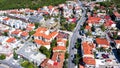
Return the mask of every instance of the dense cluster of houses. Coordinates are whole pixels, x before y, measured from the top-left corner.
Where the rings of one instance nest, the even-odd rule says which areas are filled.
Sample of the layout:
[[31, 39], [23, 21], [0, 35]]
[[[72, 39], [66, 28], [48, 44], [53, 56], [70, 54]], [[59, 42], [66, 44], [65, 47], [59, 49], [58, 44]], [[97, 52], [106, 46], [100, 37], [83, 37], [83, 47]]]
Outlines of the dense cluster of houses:
[[[119, 36], [119, 31], [117, 27], [116, 26], [116, 22], [114, 22], [111, 18], [106, 12], [107, 11], [101, 8], [97, 10], [92, 13], [90, 12], [87, 13], [88, 17], [88, 19], [85, 24], [86, 24], [84, 28], [85, 28], [85, 29], [81, 31], [81, 33], [82, 41], [81, 45], [83, 52], [82, 51], [83, 57], [83, 64], [80, 64], [80, 68], [118, 68], [120, 67], [120, 63], [119, 65], [118, 60], [114, 54], [112, 50], [113, 50], [113, 48], [111, 42], [115, 41], [115, 47], [119, 49], [120, 39], [116, 39], [114, 40], [110, 38], [110, 35], [112, 35], [112, 32], [118, 32], [115, 34]], [[114, 15], [115, 13], [116, 19], [117, 21], [119, 18], [119, 13], [113, 11]], [[94, 4], [96, 3], [92, 4], [92, 6], [89, 6], [93, 8], [94, 8], [94, 7], [99, 5], [99, 7], [102, 7], [98, 4]], [[83, 31], [85, 34], [82, 33]]]

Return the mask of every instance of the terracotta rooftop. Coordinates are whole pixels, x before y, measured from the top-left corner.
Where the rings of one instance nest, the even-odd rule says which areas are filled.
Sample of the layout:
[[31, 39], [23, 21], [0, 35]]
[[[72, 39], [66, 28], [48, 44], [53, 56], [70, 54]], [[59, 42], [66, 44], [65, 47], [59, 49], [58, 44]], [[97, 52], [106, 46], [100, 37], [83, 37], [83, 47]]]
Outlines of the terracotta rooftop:
[[[64, 53], [56, 52], [54, 52], [52, 58], [53, 59], [48, 59], [44, 60], [42, 64], [40, 66], [43, 68], [62, 68], [63, 67], [64, 57]], [[48, 61], [51, 60], [51, 62]]]
[[64, 46], [57, 46], [53, 48], [54, 51], [57, 50], [65, 51], [66, 49], [66, 47]]
[[45, 42], [41, 40], [37, 39], [35, 39], [34, 42], [40, 45], [44, 45], [42, 46], [46, 45], [50, 45], [50, 42]]
[[23, 36], [28, 36], [29, 35], [28, 32], [23, 31], [21, 34]]
[[96, 40], [97, 44], [104, 45], [110, 46], [109, 45], [109, 41], [108, 43], [107, 39], [101, 38], [96, 38]]
[[95, 65], [96, 63], [95, 59], [91, 57], [84, 57], [83, 60], [84, 63], [90, 65]]
[[87, 21], [89, 23], [100, 23], [98, 22], [102, 19], [101, 18], [97, 17], [89, 17]]
[[95, 47], [93, 43], [83, 42], [82, 44], [83, 48], [84, 52], [83, 50], [85, 56], [87, 54], [91, 55], [93, 54], [92, 51], [93, 47], [94, 49]]
[[10, 43], [15, 42], [16, 38], [10, 37], [12, 38], [9, 38], [6, 42]]
[[116, 45], [117, 44], [120, 44], [120, 40], [115, 40]]

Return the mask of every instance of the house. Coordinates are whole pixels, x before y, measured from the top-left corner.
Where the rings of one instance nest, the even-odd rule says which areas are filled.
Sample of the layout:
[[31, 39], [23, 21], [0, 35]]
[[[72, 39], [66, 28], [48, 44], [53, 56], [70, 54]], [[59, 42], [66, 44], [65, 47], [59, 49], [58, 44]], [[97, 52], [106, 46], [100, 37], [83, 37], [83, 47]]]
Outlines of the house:
[[66, 46], [67, 39], [62, 38], [58, 38], [57, 41], [57, 46]]
[[34, 40], [34, 41], [37, 45], [38, 48], [40, 48], [40, 46], [43, 46], [47, 48], [48, 49], [50, 49], [50, 42], [45, 42], [41, 40], [37, 39]]
[[91, 31], [91, 26], [87, 25], [86, 24], [85, 31], [86, 32]]
[[113, 13], [115, 16], [115, 20], [118, 21], [120, 20], [120, 14], [116, 11], [113, 12]]
[[64, 53], [58, 52], [54, 52], [52, 58], [53, 59], [47, 59], [42, 62], [40, 66], [42, 67], [40, 68], [62, 68], [63, 67], [64, 57], [65, 59]]
[[48, 42], [52, 41], [58, 34], [58, 32], [56, 31], [50, 32], [50, 30], [44, 27], [39, 27], [36, 31], [34, 35], [34, 38], [37, 39], [44, 40], [42, 41]]
[[26, 30], [28, 31], [28, 32], [33, 30], [35, 28], [35, 24], [33, 23], [29, 23], [27, 26]]
[[118, 49], [120, 49], [120, 40], [115, 40], [117, 50]]
[[29, 37], [29, 33], [25, 31], [24, 30], [21, 34], [21, 36], [23, 39], [27, 39]]
[[32, 16], [29, 18], [29, 22], [36, 23], [45, 22], [44, 17], [40, 15], [38, 16]]
[[13, 43], [17, 41], [16, 38], [11, 37], [7, 39], [6, 42], [9, 43]]
[[17, 29], [11, 32], [9, 33], [13, 36], [20, 37], [22, 30]]
[[89, 17], [87, 21], [88, 25], [90, 26], [94, 25], [95, 26], [99, 26], [103, 23], [100, 23], [101, 18], [97, 17]]
[[104, 24], [105, 27], [109, 29], [114, 28], [115, 30], [116, 27], [116, 23], [111, 20], [107, 20]]
[[53, 48], [53, 52], [66, 52], [66, 46], [57, 46]]
[[85, 68], [91, 68], [89, 67], [94, 68], [95, 68], [96, 62], [94, 58], [90, 57], [85, 57], [84, 56], [83, 61], [86, 65], [85, 64]]
[[93, 51], [95, 47], [95, 44], [93, 43], [86, 42], [82, 42], [82, 44], [83, 48], [82, 46], [83, 52], [83, 61], [85, 64], [85, 68], [94, 67], [96, 63], [96, 60], [95, 62]]
[[109, 48], [110, 46], [110, 44], [108, 40], [104, 38], [96, 38], [96, 42], [99, 48], [100, 47]]
[[46, 58], [47, 57], [43, 54], [37, 51], [37, 47], [32, 43], [28, 42], [29, 43], [25, 43], [23, 46], [23, 47], [20, 48], [16, 53], [21, 56], [36, 64], [38, 67]]
[[83, 50], [83, 57], [90, 57], [94, 58], [93, 52], [93, 48], [95, 48], [95, 44], [86, 42], [83, 42], [82, 44], [83, 48], [82, 46]]

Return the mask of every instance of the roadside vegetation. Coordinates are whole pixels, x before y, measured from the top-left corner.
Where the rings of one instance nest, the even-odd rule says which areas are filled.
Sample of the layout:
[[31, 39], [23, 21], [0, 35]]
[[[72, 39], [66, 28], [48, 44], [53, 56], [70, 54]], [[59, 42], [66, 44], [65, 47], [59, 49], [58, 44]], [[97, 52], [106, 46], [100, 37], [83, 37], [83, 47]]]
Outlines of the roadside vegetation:
[[11, 1], [7, 0], [0, 0], [0, 10], [14, 9], [26, 8], [37, 9], [40, 7], [44, 6], [53, 5], [57, 5], [61, 3], [63, 3], [67, 0], [9, 0]]

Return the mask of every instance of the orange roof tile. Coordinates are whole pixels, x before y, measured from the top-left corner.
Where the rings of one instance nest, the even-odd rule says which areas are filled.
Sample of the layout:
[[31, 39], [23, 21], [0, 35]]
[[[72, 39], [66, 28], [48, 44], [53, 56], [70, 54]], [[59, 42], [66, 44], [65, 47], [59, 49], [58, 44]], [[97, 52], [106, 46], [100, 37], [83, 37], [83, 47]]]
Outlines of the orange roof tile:
[[6, 17], [8, 18], [4, 18], [3, 20], [9, 20], [11, 18]]
[[98, 22], [102, 19], [101, 18], [97, 17], [89, 17], [87, 21], [89, 23], [100, 23]]
[[50, 42], [45, 42], [41, 40], [35, 39], [34, 42], [36, 43], [44, 46], [45, 45], [50, 45]]
[[95, 59], [91, 57], [84, 57], [83, 60], [84, 63], [90, 65], [95, 65], [96, 63]]
[[109, 46], [109, 41], [108, 43], [107, 39], [101, 38], [96, 38], [97, 45], [98, 44], [105, 45]]
[[54, 52], [56, 50], [66, 50], [66, 47], [64, 46], [57, 46], [53, 48]]
[[91, 27], [87, 25], [85, 28], [86, 29], [90, 30], [91, 28]]
[[29, 25], [28, 23], [28, 27], [32, 28], [36, 26], [35, 25], [30, 23]]
[[28, 32], [23, 31], [21, 34], [23, 36], [28, 36], [29, 35]]
[[33, 28], [29, 27], [25, 29], [29, 31], [33, 30]]
[[15, 38], [11, 38], [13, 37], [9, 38], [6, 42], [11, 43], [15, 41], [17, 39]]
[[51, 10], [53, 7], [51, 4], [50, 6], [47, 7]]
[[83, 50], [85, 56], [85, 54], [87, 54], [92, 55], [93, 53], [92, 54], [92, 49], [95, 47], [93, 43], [83, 42], [82, 44], [83, 48], [84, 52]]
[[117, 44], [120, 44], [120, 40], [115, 40], [116, 45]]
[[[64, 57], [64, 53], [56, 52], [54, 52], [51, 60], [53, 60], [54, 61], [53, 66], [50, 62], [49, 64], [48, 61], [49, 59], [44, 60], [41, 64], [40, 66], [44, 68], [62, 68], [63, 67]], [[57, 61], [58, 59], [59, 56], [59, 61]]]
[[120, 17], [120, 14], [116, 11], [114, 12], [113, 12], [116, 17]]
[[58, 32], [52, 32], [48, 35], [45, 34], [45, 31], [47, 31], [47, 28], [40, 28], [38, 29], [37, 29], [35, 34], [33, 35], [36, 36], [43, 36], [41, 37], [45, 38], [49, 40], [58, 34]]
[[86, 68], [84, 66], [79, 64], [79, 68]]
[[13, 34], [18, 34], [22, 31], [20, 30], [16, 30], [11, 33]]
[[60, 38], [59, 39], [58, 37], [57, 42], [64, 42], [62, 43], [66, 44], [67, 40]]

